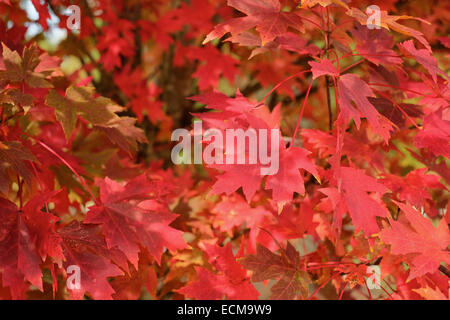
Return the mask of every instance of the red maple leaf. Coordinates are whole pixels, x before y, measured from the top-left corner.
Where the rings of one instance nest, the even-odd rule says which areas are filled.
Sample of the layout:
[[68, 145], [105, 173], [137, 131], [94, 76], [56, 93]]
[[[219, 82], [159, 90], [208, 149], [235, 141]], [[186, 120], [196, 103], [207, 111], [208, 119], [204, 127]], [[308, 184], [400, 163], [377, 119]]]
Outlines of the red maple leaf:
[[446, 79], [445, 73], [439, 69], [436, 58], [431, 55], [429, 50], [423, 49], [416, 49], [412, 40], [408, 40], [398, 45], [417, 60], [416, 61], [422, 65], [432, 76], [434, 82], [437, 82], [437, 74], [443, 74]]
[[177, 216], [168, 210], [166, 203], [157, 198], [149, 196], [151, 193], [157, 194], [162, 185], [153, 181], [149, 181], [145, 175], [130, 180], [127, 184], [123, 185], [108, 178], [100, 182], [100, 197], [101, 203], [91, 208], [84, 222], [103, 225], [103, 230], [108, 248], [116, 247], [122, 251], [134, 266], [138, 267], [138, 254], [141, 246], [147, 248], [159, 264], [164, 248], [172, 250], [182, 249], [186, 246], [182, 236], [182, 232], [169, 226], [171, 222], [175, 220]]
[[285, 33], [289, 27], [293, 28], [299, 31], [303, 31], [303, 25], [301, 17], [294, 12], [283, 12], [279, 0], [260, 0], [256, 1], [248, 0], [228, 0], [228, 5], [234, 7], [248, 16], [233, 19], [224, 23], [217, 25], [212, 32], [208, 34], [204, 42], [207, 43], [213, 39], [221, 37], [228, 32], [234, 34], [238, 34], [255, 27], [261, 36], [262, 42], [264, 44], [273, 40], [277, 37]]
[[[261, 168], [265, 167], [259, 161], [255, 164], [249, 164], [248, 157], [248, 150], [244, 150], [246, 159], [245, 164], [211, 164], [210, 167], [223, 171], [223, 174], [216, 176], [217, 180], [211, 191], [216, 194], [225, 193], [229, 195], [241, 187], [247, 200], [249, 202], [259, 188], [263, 178], [267, 175], [265, 188], [272, 191], [272, 198], [281, 204], [292, 199], [294, 192], [303, 194], [305, 190], [303, 178], [299, 169], [304, 169], [318, 178], [318, 173], [312, 160], [308, 157], [310, 152], [304, 149], [296, 147], [286, 148], [284, 141], [280, 137], [277, 150], [271, 150], [271, 141], [267, 141], [268, 155], [277, 152], [279, 157], [273, 160], [278, 162], [278, 170], [270, 175], [261, 173]], [[191, 99], [207, 104], [208, 108], [214, 108], [223, 112], [200, 113], [195, 115], [212, 127], [217, 128], [224, 131], [228, 129], [256, 130], [260, 129], [271, 130], [278, 130], [278, 123], [274, 123], [270, 115], [258, 112], [254, 105], [238, 92], [235, 98], [231, 98], [219, 93], [212, 93], [191, 98]], [[241, 150], [232, 150], [237, 154]], [[225, 151], [225, 141], [222, 150]]]
[[416, 207], [420, 207], [424, 206], [426, 200], [432, 200], [431, 193], [426, 189], [437, 188], [445, 188], [439, 181], [440, 177], [432, 174], [426, 174], [427, 170], [428, 169], [424, 168], [411, 171], [406, 176], [402, 177], [390, 174], [386, 174], [386, 178], [383, 183], [391, 189], [394, 193], [398, 193], [399, 200], [403, 201], [407, 201]]
[[275, 175], [268, 176], [265, 188], [272, 190], [272, 197], [274, 200], [282, 203], [291, 200], [295, 191], [300, 194], [304, 194], [305, 190], [304, 185], [304, 181], [299, 169], [303, 169], [311, 173], [318, 179], [319, 175], [316, 169], [314, 162], [308, 157], [310, 152], [305, 149], [294, 147], [286, 148], [282, 148], [280, 153], [279, 170]]
[[282, 249], [280, 255], [273, 253], [265, 247], [258, 245], [256, 255], [248, 255], [239, 261], [247, 269], [253, 271], [252, 281], [258, 282], [270, 279], [278, 279], [278, 282], [272, 286], [271, 291], [272, 292], [271, 299], [293, 299], [300, 294], [305, 298], [308, 294], [308, 289], [310, 280], [306, 271], [302, 270], [299, 253], [288, 241], [286, 249]]
[[184, 59], [187, 59], [193, 61], [199, 61], [197, 68], [192, 77], [199, 79], [198, 85], [200, 90], [206, 90], [212, 88], [216, 88], [219, 82], [221, 75], [227, 79], [233, 84], [235, 76], [238, 72], [236, 65], [239, 61], [228, 55], [224, 54], [215, 47], [211, 45], [207, 45], [203, 47], [185, 47], [187, 48], [180, 47], [177, 51], [177, 57], [174, 58], [177, 64], [183, 65]]
[[381, 195], [389, 191], [386, 187], [379, 183], [375, 178], [367, 176], [363, 170], [356, 169], [348, 167], [340, 167], [341, 192], [338, 188], [329, 188], [319, 189], [322, 193], [326, 194], [335, 211], [334, 222], [333, 220], [334, 227], [340, 230], [342, 218], [347, 209], [357, 230], [362, 230], [368, 235], [375, 233], [379, 231], [376, 221], [376, 217], [386, 217], [388, 212], [385, 206], [367, 194], [367, 192], [375, 192]]
[[315, 228], [317, 227], [317, 223], [313, 222], [314, 211], [313, 210], [309, 199], [305, 198], [302, 202], [299, 209], [290, 204], [283, 207], [282, 212], [276, 217], [277, 223], [266, 228], [278, 239], [295, 239], [302, 238], [306, 232], [309, 234], [314, 233]]
[[400, 64], [402, 60], [392, 48], [394, 44], [393, 37], [385, 30], [376, 30], [378, 29], [370, 30], [365, 26], [357, 25], [356, 29], [351, 31], [357, 42], [356, 49], [364, 58], [377, 65], [381, 64], [385, 65]]
[[228, 197], [223, 196], [221, 202], [214, 207], [212, 211], [215, 215], [213, 226], [219, 228], [222, 232], [226, 232], [232, 237], [235, 229], [240, 229], [244, 226], [249, 229], [249, 246], [253, 251], [256, 247], [257, 236], [261, 233], [259, 227], [263, 225], [264, 222], [271, 221], [272, 216], [271, 212], [260, 206], [252, 207], [241, 196], [234, 194]]
[[[392, 132], [392, 125], [387, 119], [379, 114], [374, 106], [369, 102], [368, 97], [373, 96], [373, 93], [369, 86], [358, 76], [353, 74], [345, 74], [340, 77], [337, 84], [340, 96], [339, 99], [339, 105], [341, 109], [339, 116], [339, 120], [345, 123], [349, 121], [352, 117], [359, 129], [361, 121], [360, 118], [365, 117], [373, 128], [375, 132], [384, 138], [386, 143], [389, 139], [391, 130]], [[356, 105], [357, 109], [353, 107], [352, 102]]]
[[62, 239], [62, 245], [65, 258], [63, 265], [66, 271], [69, 266], [78, 266], [80, 273], [80, 277], [79, 288], [68, 289], [70, 295], [72, 299], [82, 299], [86, 291], [95, 299], [110, 299], [114, 291], [108, 282], [107, 277], [119, 276], [124, 273], [118, 266], [112, 263], [113, 259], [123, 265], [124, 260], [123, 256], [117, 249], [109, 251], [100, 230], [99, 226], [82, 224], [77, 221], [73, 221], [58, 232]]
[[0, 269], [2, 273], [3, 285], [10, 287], [12, 298], [17, 299], [24, 298], [25, 291], [28, 287], [24, 282], [25, 279], [42, 291], [42, 273], [40, 265], [48, 255], [55, 257], [57, 261], [61, 261], [63, 257], [60, 245], [61, 240], [54, 230], [54, 223], [59, 219], [48, 213], [40, 211], [46, 201], [58, 192], [56, 191], [32, 198], [21, 210], [15, 204], [5, 199], [0, 199], [0, 206], [1, 210], [0, 219]]
[[156, 298], [156, 290], [158, 283], [157, 275], [153, 266], [152, 265], [153, 260], [145, 255], [139, 255], [139, 265], [137, 269], [131, 266], [129, 274], [123, 275], [116, 277], [111, 281], [111, 286], [115, 289], [115, 294], [113, 294], [113, 298], [117, 300], [136, 300], [141, 296], [143, 286]]
[[223, 247], [215, 246], [207, 246], [206, 250], [208, 254], [210, 262], [217, 270], [219, 274], [215, 274], [203, 268], [195, 267], [199, 278], [178, 291], [190, 298], [201, 299], [222, 299], [223, 297], [234, 300], [253, 300], [258, 298], [259, 294], [257, 290], [251, 285], [244, 269], [237, 263], [232, 251], [230, 243]]
[[426, 148], [430, 150], [433, 154], [437, 156], [441, 155], [447, 158], [450, 158], [450, 119], [445, 117], [444, 111], [450, 110], [450, 108], [445, 109], [441, 108], [435, 112], [429, 114], [425, 117], [423, 127], [424, 125], [424, 129], [417, 134], [414, 140], [414, 145], [418, 148]]
[[446, 251], [450, 243], [450, 235], [446, 220], [442, 218], [439, 225], [436, 229], [430, 220], [426, 218], [410, 206], [401, 203], [397, 203], [400, 208], [404, 213], [405, 218], [398, 221], [390, 220], [392, 229], [385, 229], [380, 232], [380, 236], [383, 241], [391, 245], [391, 249], [393, 254], [409, 255], [408, 261], [410, 262], [411, 272], [408, 279], [412, 279], [423, 275], [427, 273], [432, 273], [437, 270], [441, 262], [445, 262], [447, 265], [450, 264], [450, 252]]
[[313, 79], [315, 79], [321, 76], [322, 75], [328, 75], [335, 76], [335, 77], [339, 76], [339, 72], [338, 71], [331, 62], [327, 59], [323, 59], [322, 61], [318, 62], [311, 61], [307, 63], [311, 66], [311, 70], [313, 74]]

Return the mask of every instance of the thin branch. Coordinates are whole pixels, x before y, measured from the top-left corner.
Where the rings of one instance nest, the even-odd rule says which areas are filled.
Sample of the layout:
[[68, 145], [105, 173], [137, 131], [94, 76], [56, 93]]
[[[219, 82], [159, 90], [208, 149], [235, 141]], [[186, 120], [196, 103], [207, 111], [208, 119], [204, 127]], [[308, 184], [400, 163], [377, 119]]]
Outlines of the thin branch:
[[309, 86], [307, 90], [299, 116], [295, 130], [292, 137], [292, 142], [289, 147], [290, 148], [294, 145], [296, 136], [298, 132], [302, 118], [303, 114], [310, 91], [311, 90], [314, 79], [311, 79]]
[[304, 73], [311, 72], [311, 70], [303, 70], [305, 71], [301, 71], [292, 75], [278, 83], [264, 98], [260, 100], [260, 103], [255, 107], [258, 107], [262, 105], [263, 103], [267, 98], [269, 96], [276, 90], [280, 87], [285, 83], [290, 80]]

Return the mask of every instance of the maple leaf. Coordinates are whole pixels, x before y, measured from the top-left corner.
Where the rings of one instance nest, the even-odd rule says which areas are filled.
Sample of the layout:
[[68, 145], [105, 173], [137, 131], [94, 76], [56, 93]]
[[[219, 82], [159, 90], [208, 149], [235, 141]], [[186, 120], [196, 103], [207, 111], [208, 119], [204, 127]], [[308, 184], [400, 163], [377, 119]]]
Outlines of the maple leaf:
[[270, 217], [271, 213], [263, 208], [261, 207], [252, 208], [241, 196], [235, 195], [229, 197], [224, 197], [219, 204], [214, 207], [213, 211], [216, 215], [213, 225], [220, 228], [224, 232], [228, 231], [231, 232], [234, 227], [240, 227], [245, 224], [246, 227], [252, 230], [256, 230], [265, 217]]
[[[35, 72], [41, 62], [39, 55], [39, 50], [36, 44], [24, 48], [23, 51], [22, 57], [15, 51], [11, 51], [6, 45], [2, 43], [3, 51], [3, 62], [6, 70], [0, 70], [0, 81], [4, 81], [19, 82], [23, 81], [32, 88], [50, 88], [53, 86], [45, 79], [48, 74], [41, 72]], [[41, 71], [42, 67], [37, 70]]]
[[311, 61], [307, 63], [311, 66], [311, 70], [313, 74], [313, 79], [315, 79], [321, 76], [322, 75], [330, 75], [335, 77], [339, 76], [339, 72], [338, 71], [331, 62], [327, 59], [323, 59], [322, 61], [318, 62]]
[[110, 141], [112, 142], [122, 149], [130, 153], [134, 150], [137, 150], [138, 143], [144, 143], [148, 142], [142, 129], [135, 126], [136, 120], [135, 118], [127, 117], [117, 117], [105, 124], [98, 124], [94, 125], [94, 128], [104, 132]]
[[220, 38], [228, 32], [232, 34], [238, 34], [243, 32], [256, 26], [256, 30], [260, 33], [263, 45], [273, 40], [277, 37], [285, 33], [289, 27], [297, 30], [303, 32], [304, 29], [301, 17], [294, 12], [285, 12], [281, 11], [281, 6], [279, 0], [228, 0], [228, 5], [246, 14], [247, 16], [233, 19], [224, 23], [217, 25], [211, 33], [209, 33], [204, 41], [206, 43], [216, 38]]
[[142, 122], [146, 114], [152, 122], [156, 123], [164, 119], [163, 104], [158, 98], [162, 91], [156, 84], [152, 83], [148, 85], [141, 69], [136, 68], [132, 70], [131, 64], [127, 64], [120, 73], [116, 74], [114, 81], [120, 88], [130, 99], [131, 108], [136, 115], [139, 121]]
[[422, 49], [417, 50], [414, 45], [413, 40], [408, 40], [398, 45], [407, 51], [410, 55], [414, 57], [418, 63], [419, 63], [430, 73], [432, 77], [434, 82], [437, 82], [437, 73], [442, 74], [446, 78], [445, 73], [439, 69], [436, 58], [433, 57], [428, 50]]
[[380, 236], [383, 241], [391, 245], [391, 250], [393, 254], [399, 254], [403, 255], [414, 254], [412, 258], [407, 258], [410, 262], [411, 272], [407, 280], [416, 278], [428, 273], [433, 273], [438, 269], [441, 262], [445, 262], [446, 264], [450, 264], [450, 254], [447, 250], [450, 243], [450, 235], [446, 220], [442, 218], [437, 228], [435, 228], [430, 220], [426, 218], [410, 206], [396, 202], [404, 214], [406, 221], [390, 221], [391, 229], [384, 229], [380, 232]]
[[415, 92], [408, 94], [408, 96], [415, 97], [420, 97], [419, 105], [424, 106], [427, 113], [437, 111], [441, 108], [445, 109], [449, 106], [450, 96], [450, 87], [446, 81], [441, 78], [443, 77], [437, 77], [437, 84], [425, 78], [423, 82], [414, 82], [410, 81], [407, 87]]
[[263, 177], [260, 174], [260, 168], [255, 165], [246, 165], [236, 164], [234, 165], [215, 165], [215, 169], [224, 170], [223, 174], [216, 176], [217, 180], [211, 189], [213, 194], [219, 194], [224, 193], [228, 195], [231, 194], [241, 187], [247, 200], [249, 202], [259, 188]]
[[215, 274], [205, 269], [199, 267], [195, 267], [196, 272], [198, 277], [196, 281], [191, 282], [186, 286], [179, 290], [178, 292], [188, 297], [200, 300], [215, 300], [222, 299], [224, 295], [232, 295], [236, 294], [229, 283], [222, 278], [218, 278]]
[[280, 237], [283, 239], [294, 239], [301, 238], [306, 234], [313, 233], [317, 223], [313, 222], [313, 217], [315, 213], [312, 208], [309, 199], [305, 198], [302, 202], [300, 209], [295, 208], [292, 204], [286, 205], [278, 216], [276, 216], [277, 222], [278, 223], [274, 224], [267, 228], [271, 233]]
[[20, 141], [4, 141], [0, 143], [0, 192], [7, 194], [9, 189], [9, 179], [7, 179], [6, 172], [7, 170], [12, 169], [23, 178], [27, 186], [31, 189], [32, 185], [33, 174], [28, 167], [25, 161], [37, 161], [34, 155], [25, 147], [24, 147]]
[[331, 202], [332, 206], [335, 210], [334, 222], [333, 223], [336, 229], [340, 230], [342, 217], [344, 213], [348, 210], [354, 225], [357, 230], [362, 230], [368, 235], [378, 232], [379, 229], [376, 222], [376, 216], [385, 217], [388, 215], [387, 209], [381, 204], [366, 193], [369, 192], [375, 192], [381, 195], [389, 191], [387, 188], [381, 184], [374, 178], [365, 175], [363, 170], [356, 169], [349, 167], [340, 167], [341, 192], [336, 188], [325, 188], [318, 190], [326, 195]]
[[22, 209], [22, 214], [24, 217], [36, 246], [37, 251], [44, 262], [47, 257], [51, 257], [55, 263], [60, 263], [64, 258], [61, 246], [61, 239], [56, 232], [55, 227], [56, 223], [61, 219], [48, 212], [42, 212], [41, 209], [45, 206], [47, 206], [49, 201], [55, 197], [62, 190], [53, 190], [34, 197], [28, 201]]
[[405, 177], [401, 177], [390, 174], [386, 174], [386, 178], [383, 182], [394, 194], [398, 194], [398, 198], [403, 201], [407, 201], [416, 207], [420, 207], [424, 206], [426, 200], [432, 200], [430, 193], [427, 189], [436, 188], [446, 189], [439, 181], [441, 177], [431, 174], [425, 174], [429, 170], [426, 168], [410, 171]]
[[[383, 97], [376, 98], [372, 97], [368, 97], [369, 102], [377, 109], [377, 111], [389, 120], [396, 125], [401, 128], [405, 126], [405, 117], [403, 113], [389, 100]], [[401, 103], [399, 105], [406, 114], [411, 117], [419, 117], [423, 115], [423, 113], [417, 105]]]
[[165, 123], [170, 121], [165, 115], [163, 111], [163, 103], [155, 99], [152, 99], [153, 93], [150, 93], [147, 97], [147, 95], [137, 97], [131, 100], [130, 105], [131, 103], [131, 108], [136, 115], [139, 121], [142, 122], [145, 116], [147, 116], [151, 122], [156, 124], [160, 122]]
[[371, 30], [364, 26], [358, 24], [354, 30], [350, 30], [357, 42], [356, 49], [360, 55], [376, 65], [382, 64], [386, 65], [399, 64], [403, 62], [399, 55], [392, 49], [394, 42], [393, 37], [389, 35], [387, 31], [382, 29], [378, 30], [377, 29]]
[[437, 156], [441, 155], [447, 158], [450, 158], [450, 120], [444, 117], [445, 113], [444, 114], [445, 109], [441, 108], [441, 109], [427, 115], [424, 120], [423, 127], [424, 129], [419, 132], [416, 136], [414, 140], [414, 145], [418, 148], [426, 148], [430, 150], [433, 154]]
[[105, 241], [101, 235], [99, 227], [94, 225], [89, 225], [83, 224], [77, 221], [73, 221], [58, 232], [62, 239], [63, 254], [65, 255], [64, 267], [66, 271], [69, 266], [75, 266], [79, 267], [80, 275], [80, 289], [68, 289], [70, 295], [72, 299], [82, 299], [86, 291], [95, 299], [103, 300], [110, 299], [114, 291], [108, 282], [107, 277], [123, 275], [123, 271], [116, 265], [111, 262], [113, 257], [107, 248]]
[[210, 263], [219, 271], [217, 275], [203, 268], [196, 267], [198, 278], [196, 281], [190, 283], [178, 291], [188, 297], [202, 300], [221, 299], [224, 297], [234, 300], [255, 300], [259, 295], [258, 291], [248, 282], [248, 278], [245, 271], [235, 260], [230, 243], [223, 247], [215, 246], [208, 246], [206, 250], [209, 256]]
[[35, 98], [32, 95], [24, 93], [20, 90], [18, 89], [13, 88], [5, 90], [0, 94], [0, 102], [3, 103], [7, 103], [18, 106], [23, 107], [26, 113], [29, 109], [29, 108], [33, 106]]
[[100, 196], [101, 204], [91, 207], [84, 222], [103, 225], [103, 230], [108, 248], [117, 247], [123, 252], [134, 266], [138, 267], [138, 254], [141, 246], [146, 248], [159, 264], [165, 247], [172, 251], [184, 248], [185, 243], [182, 237], [182, 232], [169, 226], [178, 216], [169, 211], [164, 202], [150, 196], [151, 193], [155, 193], [162, 185], [153, 181], [149, 181], [144, 174], [131, 180], [125, 186], [108, 178], [100, 181]]
[[411, 290], [417, 293], [425, 299], [428, 300], [449, 300], [449, 298], [442, 293], [440, 289], [436, 286], [434, 289], [428, 285], [424, 287], [417, 289], [413, 289]]
[[355, 287], [357, 285], [364, 286], [366, 283], [366, 278], [370, 276], [371, 273], [368, 270], [368, 266], [364, 264], [349, 264], [351, 265], [343, 264], [345, 265], [340, 265], [336, 267], [336, 271], [338, 271], [341, 273], [345, 273], [345, 282], [349, 283], [351, 288]]
[[[283, 147], [280, 151], [279, 165], [279, 169], [276, 174], [267, 176], [265, 189], [272, 190], [272, 198], [276, 201], [282, 204], [292, 199], [294, 192], [301, 194], [305, 192], [304, 185], [304, 181], [299, 169], [304, 169], [318, 177], [318, 173], [312, 160], [308, 158], [310, 152], [304, 149], [293, 147], [287, 149]], [[224, 171], [223, 174], [216, 176], [217, 180], [212, 189], [212, 193], [217, 194], [225, 193], [229, 195], [241, 187], [247, 200], [249, 202], [260, 187], [264, 175], [261, 175], [261, 166], [250, 164], [227, 164], [225, 165], [211, 165], [211, 167]]]
[[54, 231], [54, 224], [58, 219], [53, 215], [40, 211], [45, 202], [57, 193], [57, 191], [53, 191], [33, 198], [20, 210], [15, 204], [5, 199], [0, 198], [0, 206], [1, 210], [0, 219], [0, 270], [2, 273], [3, 285], [11, 287], [10, 288], [13, 299], [23, 299], [26, 290], [28, 286], [24, 283], [24, 278], [41, 291], [43, 290], [42, 279], [42, 272], [40, 266], [42, 262], [41, 257], [44, 259], [49, 255], [54, 256], [58, 262], [63, 258], [60, 243], [60, 239]]
[[133, 29], [135, 28], [134, 24], [127, 20], [115, 16], [107, 27], [108, 29], [98, 41], [97, 47], [102, 53], [100, 59], [107, 71], [112, 71], [114, 68], [122, 66], [122, 57], [129, 58], [133, 56], [135, 52], [135, 49]]
[[[309, 151], [296, 147], [286, 148], [283, 140], [280, 139], [278, 153], [279, 157], [278, 162], [278, 171], [272, 175], [268, 175], [265, 187], [265, 189], [272, 190], [273, 199], [281, 204], [292, 199], [294, 192], [304, 194], [304, 182], [299, 169], [304, 169], [312, 174], [318, 179], [318, 173], [312, 160], [308, 158]], [[250, 102], [238, 92], [234, 99], [219, 93], [212, 93], [191, 98], [191, 99], [207, 104], [209, 108], [213, 108], [223, 111], [218, 113], [204, 113], [195, 115], [213, 126], [224, 130], [230, 128], [242, 128], [242, 123], [247, 123], [248, 127], [244, 126], [244, 129], [252, 128], [256, 130], [260, 128], [269, 129], [270, 119], [264, 119], [260, 118], [252, 103]], [[224, 171], [224, 173], [218, 176], [216, 182], [212, 188], [212, 192], [216, 194], [225, 193], [228, 195], [235, 191], [241, 187], [248, 202], [259, 188], [264, 175], [261, 174], [261, 164], [247, 164], [248, 160], [246, 164], [212, 164], [208, 166]], [[272, 126], [277, 126], [277, 124], [272, 124]]]
[[377, 179], [365, 175], [364, 171], [348, 167], [341, 167], [342, 188], [347, 207], [352, 218], [355, 228], [364, 230], [369, 235], [378, 231], [375, 216], [386, 217], [388, 214], [388, 210], [382, 205], [369, 196], [366, 192], [375, 192], [381, 195], [389, 191], [388, 189], [381, 184], [377, 182]]
[[285, 149], [283, 147], [281, 150], [279, 162], [279, 169], [277, 173], [267, 177], [265, 189], [272, 189], [272, 197], [274, 200], [282, 203], [291, 200], [294, 192], [301, 194], [305, 194], [304, 181], [299, 169], [304, 169], [312, 174], [320, 181], [319, 176], [314, 163], [308, 156], [311, 153], [305, 149], [294, 147]]
[[141, 296], [143, 287], [145, 287], [149, 293], [156, 297], [156, 290], [158, 282], [157, 275], [153, 266], [152, 265], [152, 261], [144, 255], [139, 255], [139, 265], [137, 269], [132, 266], [129, 274], [114, 277], [111, 284], [115, 291], [112, 297], [116, 300], [136, 300]]
[[116, 120], [118, 118], [114, 112], [123, 110], [109, 99], [102, 97], [94, 98], [94, 87], [75, 87], [71, 86], [67, 89], [64, 97], [59, 94], [56, 90], [51, 90], [46, 97], [46, 103], [55, 109], [56, 117], [61, 123], [67, 139], [70, 137], [76, 126], [77, 116], [80, 115], [87, 120], [95, 124], [105, 124], [112, 120]]
[[143, 20], [138, 21], [139, 33], [143, 41], [147, 41], [150, 39], [154, 39], [156, 43], [164, 49], [167, 50], [173, 42], [173, 40], [170, 35], [171, 28], [165, 28], [172, 24], [170, 24], [170, 16], [166, 16], [161, 18], [156, 22], [154, 22]]
[[24, 279], [28, 280], [32, 284], [42, 290], [42, 272], [40, 268], [41, 260], [37, 252], [35, 245], [31, 239], [30, 232], [23, 218], [19, 213], [16, 206], [12, 203], [4, 199], [0, 199], [0, 205], [2, 209], [2, 213], [0, 216], [0, 228], [2, 236], [0, 239], [0, 269], [2, 273], [3, 286], [10, 286], [11, 294], [14, 299], [19, 299], [24, 297], [24, 293], [27, 287], [24, 283]]
[[207, 45], [200, 48], [194, 47], [180, 48], [177, 50], [177, 54], [186, 59], [191, 60], [197, 60], [200, 62], [198, 65], [196, 70], [193, 75], [194, 77], [199, 79], [198, 85], [200, 90], [204, 91], [210, 88], [216, 88], [222, 75], [232, 83], [234, 82], [235, 75], [239, 73], [236, 67], [238, 60], [228, 55], [223, 54], [215, 47], [211, 45]]
[[108, 138], [113, 142], [118, 144], [123, 149], [128, 150], [130, 144], [132, 148], [136, 148], [136, 141], [144, 142], [146, 139], [141, 129], [134, 127], [135, 119], [127, 117], [120, 117], [115, 113], [124, 110], [108, 98], [102, 97], [94, 97], [94, 87], [77, 87], [71, 86], [66, 90], [65, 97], [61, 96], [56, 90], [51, 90], [46, 97], [46, 104], [54, 108], [57, 119], [61, 123], [67, 140], [70, 138], [77, 124], [77, 119], [79, 115], [107, 134]]
[[248, 239], [248, 246], [251, 250], [255, 250], [257, 241], [261, 233], [259, 227], [268, 222], [273, 220], [272, 213], [261, 206], [251, 207], [247, 201], [242, 197], [236, 194], [232, 194], [231, 196], [223, 196], [220, 202], [214, 207], [212, 211], [215, 215], [213, 226], [217, 228], [223, 232], [227, 232], [231, 236], [233, 236], [236, 230], [240, 230], [244, 227], [249, 230]]
[[308, 289], [310, 280], [307, 272], [301, 269], [300, 256], [293, 246], [288, 242], [286, 249], [281, 255], [275, 254], [263, 246], [258, 244], [256, 255], [249, 255], [238, 260], [244, 268], [252, 271], [252, 282], [258, 282], [270, 279], [279, 279], [277, 283], [271, 287], [271, 299], [293, 299], [300, 294], [305, 299], [308, 295]]
[[[389, 15], [387, 11], [381, 9], [380, 14], [380, 27], [384, 28], [387, 30], [391, 29], [398, 32], [416, 38], [420, 42], [431, 52], [431, 48], [427, 40], [424, 38], [422, 33], [414, 29], [405, 26], [396, 22], [399, 20], [407, 20], [412, 19], [420, 21], [427, 24], [431, 24], [430, 23], [422, 19], [404, 15], [401, 16]], [[356, 8], [351, 8], [345, 13], [348, 15], [357, 19], [361, 25], [367, 25], [371, 20], [367, 14], [363, 12]]]
[[[340, 77], [337, 84], [339, 92], [339, 106], [341, 107], [341, 111], [339, 115], [339, 121], [347, 122], [352, 117], [356, 125], [359, 129], [361, 121], [359, 117], [365, 117], [373, 128], [376, 133], [383, 137], [386, 143], [389, 139], [392, 126], [388, 120], [379, 114], [374, 106], [369, 102], [368, 97], [373, 96], [373, 92], [367, 84], [356, 75], [352, 74], [345, 74]], [[352, 106], [351, 101], [354, 102], [358, 109], [356, 109]]]
[[169, 18], [168, 24], [170, 25], [170, 31], [177, 31], [182, 30], [183, 26], [188, 25], [192, 31], [196, 31], [203, 34], [207, 32], [211, 29], [212, 25], [211, 21], [215, 14], [215, 9], [214, 4], [207, 0], [193, 0], [188, 3], [181, 3], [180, 7], [171, 11], [165, 16], [162, 18]]
[[338, 189], [333, 187], [328, 188], [322, 188], [318, 190], [326, 196], [326, 198], [322, 199], [320, 205], [319, 203], [318, 209], [328, 212], [334, 211], [333, 216], [333, 221], [332, 225], [333, 229], [340, 231], [342, 227], [342, 220], [345, 214], [348, 210], [345, 201], [342, 197]]

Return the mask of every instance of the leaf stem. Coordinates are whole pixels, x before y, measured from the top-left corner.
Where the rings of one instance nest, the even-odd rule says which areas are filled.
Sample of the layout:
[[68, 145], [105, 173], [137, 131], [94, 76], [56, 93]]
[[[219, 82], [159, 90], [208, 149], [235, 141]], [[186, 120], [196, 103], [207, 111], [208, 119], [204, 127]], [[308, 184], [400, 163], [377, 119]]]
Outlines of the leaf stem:
[[[377, 83], [373, 83], [369, 82], [368, 85], [375, 86], [386, 87], [394, 89], [406, 91], [422, 96], [426, 97], [430, 97], [434, 98], [439, 96], [438, 95], [432, 96], [434, 95], [426, 95], [420, 92], [404, 88], [390, 85]], [[443, 98], [447, 100], [449, 100], [448, 98], [442, 97]]]
[[[331, 133], [332, 129], [333, 118], [331, 106], [330, 89], [330, 78], [327, 74], [325, 77], [326, 87], [327, 108], [328, 114], [328, 123], [329, 130]], [[325, 44], [326, 42], [325, 54], [328, 58], [328, 54], [330, 47], [329, 41], [330, 27], [330, 18], [329, 9], [330, 8], [326, 7], [327, 22], [327, 30], [325, 36]], [[340, 67], [339, 64], [339, 59], [336, 53], [336, 52], [333, 51], [336, 56], [338, 65], [338, 71]]]
[[310, 70], [305, 70], [294, 74], [295, 75], [292, 75], [278, 83], [265, 97], [261, 99], [259, 104], [255, 107], [258, 107], [263, 104], [263, 100], [264, 102], [271, 94], [285, 83], [290, 80], [304, 73], [307, 73], [312, 71]]
[[339, 273], [332, 275], [329, 279], [320, 285], [311, 295], [307, 300], [311, 300], [319, 291], [320, 290], [327, 284], [332, 280], [338, 276], [339, 276]]
[[314, 25], [319, 29], [322, 30], [322, 28], [319, 24], [312, 20], [308, 18], [301, 16], [300, 17], [301, 19], [309, 22]]
[[416, 124], [416, 122], [412, 120], [406, 112], [395, 102], [387, 95], [386, 95], [380, 91], [373, 89], [376, 93], [382, 96], [390, 101], [393, 105], [397, 107], [408, 120], [419, 130], [423, 130]]
[[340, 300], [342, 300], [343, 295], [348, 284], [348, 282], [346, 282], [340, 294], [339, 299]]
[[343, 69], [343, 70], [339, 72], [342, 73], [343, 73], [348, 70], [358, 65], [363, 62], [364, 62], [364, 59], [360, 60]]
[[298, 132], [304, 111], [308, 97], [310, 93], [314, 79], [311, 79], [310, 83], [307, 90], [299, 116], [295, 130], [292, 137], [292, 141], [289, 147], [290, 148], [294, 145], [296, 136]]
[[99, 202], [93, 194], [91, 190], [84, 180], [77, 172], [66, 160], [50, 147], [48, 145], [41, 141], [39, 139], [27, 134], [27, 133], [23, 132], [25, 135], [34, 140], [44, 148], [56, 157], [74, 173], [91, 197], [94, 202], [95, 202], [98, 206]]
[[371, 292], [367, 284], [367, 282], [365, 282], [365, 285], [368, 292], [369, 298], [371, 300], [373, 300]]

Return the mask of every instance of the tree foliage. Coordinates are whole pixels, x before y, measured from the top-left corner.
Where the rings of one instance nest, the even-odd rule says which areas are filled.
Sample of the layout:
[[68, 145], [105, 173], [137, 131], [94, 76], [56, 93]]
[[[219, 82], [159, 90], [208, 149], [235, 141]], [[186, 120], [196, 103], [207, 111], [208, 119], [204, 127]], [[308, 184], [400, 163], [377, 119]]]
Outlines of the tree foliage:
[[[390, 1], [334, 0], [312, 1], [276, 0], [122, 0], [82, 1], [56, 0], [38, 1], [0, 0], [0, 298], [7, 299], [224, 299], [449, 299], [450, 253], [449, 212], [450, 160], [449, 7], [445, 1]], [[275, 175], [261, 175], [259, 164], [234, 164], [174, 165], [171, 160], [171, 133], [178, 128], [192, 129], [193, 119], [199, 119], [210, 129], [276, 129], [282, 138], [279, 169]], [[81, 8], [80, 30], [70, 28], [71, 13], [65, 9], [74, 4]], [[370, 25], [366, 7], [375, 4], [381, 8], [378, 29]], [[81, 269], [81, 288], [68, 287], [70, 265]], [[370, 289], [366, 282], [376, 268], [381, 274], [377, 289]], [[58, 32], [66, 35], [56, 42]]]

